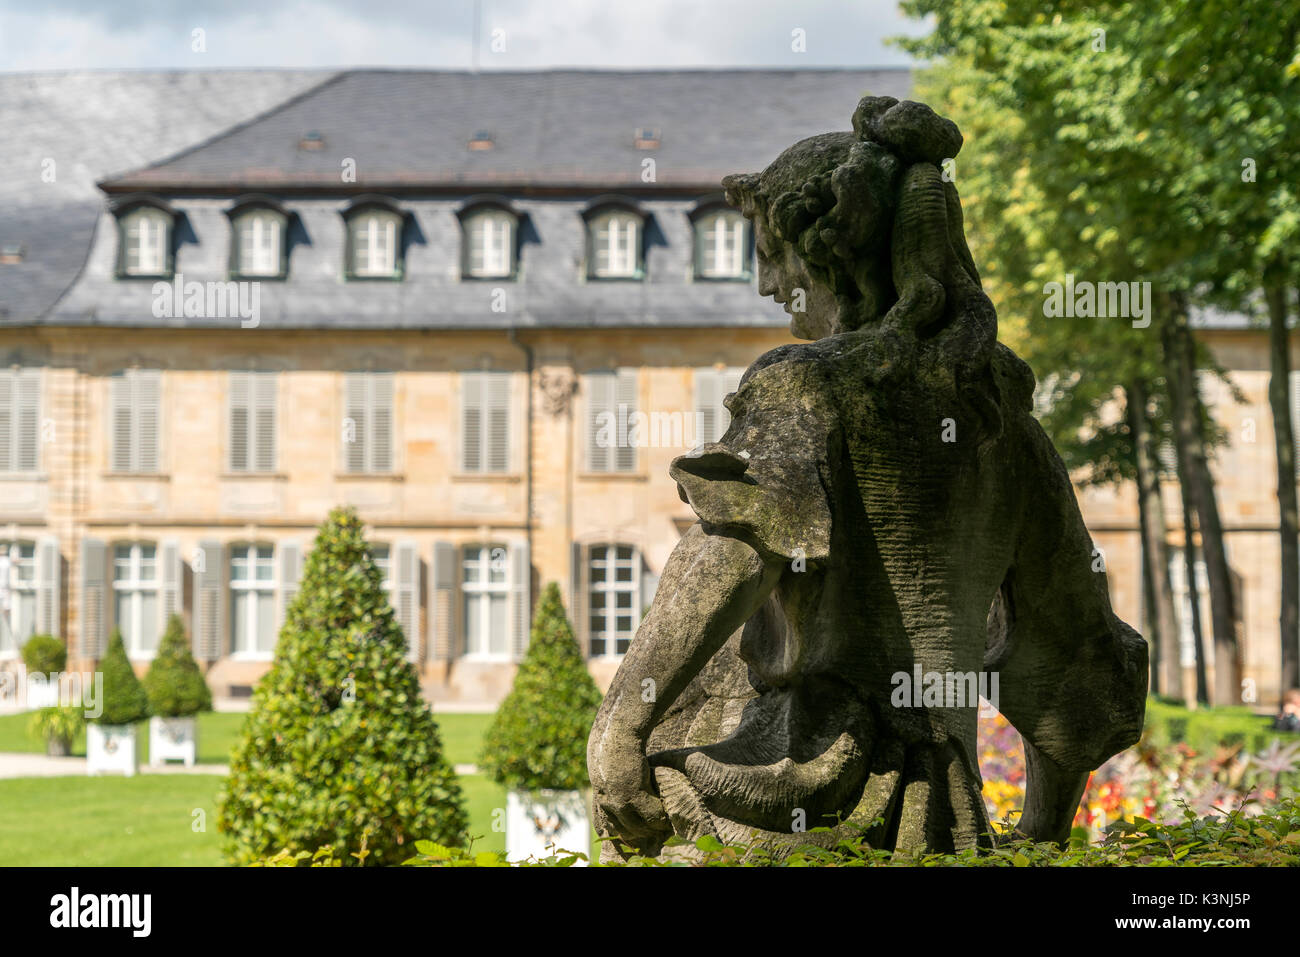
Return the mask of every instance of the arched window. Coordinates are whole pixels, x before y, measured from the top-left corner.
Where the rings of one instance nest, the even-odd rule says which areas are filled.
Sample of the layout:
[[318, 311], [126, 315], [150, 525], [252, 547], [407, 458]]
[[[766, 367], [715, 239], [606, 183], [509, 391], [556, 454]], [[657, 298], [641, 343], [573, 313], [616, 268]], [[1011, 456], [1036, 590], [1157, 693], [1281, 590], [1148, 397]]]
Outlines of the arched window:
[[467, 206], [458, 213], [461, 222], [463, 250], [462, 263], [463, 275], [467, 278], [512, 278], [516, 271], [519, 216], [504, 204], [480, 202]]
[[136, 197], [120, 202], [114, 209], [119, 229], [118, 274], [129, 277], [170, 277], [173, 269], [173, 237], [175, 213], [165, 202], [150, 198]]
[[693, 217], [695, 237], [695, 265], [697, 279], [744, 280], [750, 278], [749, 223], [738, 211], [714, 206], [699, 210]]
[[358, 200], [345, 214], [347, 225], [347, 256], [346, 271], [349, 278], [376, 279], [402, 279], [403, 261], [402, 246], [405, 215], [394, 205], [383, 199]]
[[635, 205], [614, 198], [595, 201], [584, 213], [587, 229], [588, 277], [596, 279], [641, 279], [644, 273], [644, 257], [643, 252], [645, 216]]
[[271, 199], [245, 198], [228, 211], [232, 225], [231, 273], [235, 276], [253, 278], [282, 278], [287, 270], [287, 240], [288, 214]]

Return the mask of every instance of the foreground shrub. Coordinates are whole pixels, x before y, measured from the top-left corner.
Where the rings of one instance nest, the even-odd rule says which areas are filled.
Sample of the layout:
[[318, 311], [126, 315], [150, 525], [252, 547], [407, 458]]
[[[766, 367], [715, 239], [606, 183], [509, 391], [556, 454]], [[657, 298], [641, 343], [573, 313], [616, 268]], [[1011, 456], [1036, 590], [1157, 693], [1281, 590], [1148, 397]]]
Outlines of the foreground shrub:
[[67, 755], [70, 751], [73, 741], [85, 730], [85, 719], [81, 706], [50, 706], [33, 712], [28, 724], [28, 734], [46, 742], [49, 754]]
[[65, 671], [67, 657], [67, 649], [63, 642], [49, 634], [38, 634], [30, 637], [22, 646], [22, 659], [28, 673], [48, 674]]
[[210, 711], [212, 706], [210, 691], [194, 658], [180, 615], [171, 615], [157, 652], [143, 682], [152, 714], [162, 717], [187, 717], [202, 711]]
[[459, 784], [443, 755], [439, 729], [421, 695], [417, 674], [405, 658], [406, 642], [388, 602], [357, 517], [351, 509], [335, 509], [321, 527], [281, 633], [271, 669], [254, 691], [252, 708], [231, 757], [231, 771], [219, 800], [218, 829], [227, 837], [227, 854], [234, 863], [253, 863], [283, 849], [289, 856], [330, 845], [345, 848], [367, 847], [366, 856], [346, 858], [346, 863], [393, 864], [410, 857], [415, 838], [433, 837], [444, 844], [458, 845], [467, 826]]
[[511, 789], [534, 791], [542, 789], [581, 790], [589, 786], [586, 763], [587, 740], [602, 697], [588, 670], [562, 604], [558, 586], [551, 582], [542, 593], [532, 626], [529, 647], [509, 692], [485, 735], [481, 767], [492, 780]]
[[95, 723], [106, 726], [119, 726], [133, 724], [149, 716], [148, 698], [129, 661], [120, 630], [115, 628], [112, 632], [106, 654], [99, 664], [99, 670], [103, 676], [103, 692], [102, 713], [97, 717], [88, 719]]
[[[627, 862], [595, 866], [687, 866], [866, 867], [871, 866], [974, 867], [1171, 866], [1300, 866], [1300, 805], [1290, 798], [1262, 811], [1241, 807], [1229, 813], [1201, 817], [1186, 807], [1181, 821], [1166, 826], [1141, 818], [1111, 825], [1103, 842], [1089, 843], [1087, 829], [1075, 828], [1066, 848], [999, 837], [995, 850], [911, 856], [872, 849], [862, 842], [849, 839], [830, 849], [808, 846], [777, 860], [765, 850], [740, 844], [726, 845], [707, 835], [694, 843], [702, 859], [688, 864], [634, 856]], [[408, 866], [457, 867], [505, 866], [499, 856], [419, 841], [416, 855], [405, 862]], [[565, 867], [574, 865], [582, 856], [562, 853], [513, 866]], [[687, 844], [680, 839], [671, 839], [666, 846]]]

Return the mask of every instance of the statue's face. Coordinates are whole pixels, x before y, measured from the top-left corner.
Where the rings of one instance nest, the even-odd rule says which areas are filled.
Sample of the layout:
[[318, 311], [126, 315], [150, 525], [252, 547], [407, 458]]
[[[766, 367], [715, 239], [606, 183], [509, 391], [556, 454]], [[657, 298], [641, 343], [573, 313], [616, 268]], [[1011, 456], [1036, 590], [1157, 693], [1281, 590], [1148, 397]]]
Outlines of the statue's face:
[[812, 277], [793, 245], [772, 235], [767, 228], [765, 211], [759, 209], [753, 218], [759, 294], [773, 297], [791, 316], [791, 332], [797, 338], [815, 340], [840, 332], [836, 298], [830, 289]]

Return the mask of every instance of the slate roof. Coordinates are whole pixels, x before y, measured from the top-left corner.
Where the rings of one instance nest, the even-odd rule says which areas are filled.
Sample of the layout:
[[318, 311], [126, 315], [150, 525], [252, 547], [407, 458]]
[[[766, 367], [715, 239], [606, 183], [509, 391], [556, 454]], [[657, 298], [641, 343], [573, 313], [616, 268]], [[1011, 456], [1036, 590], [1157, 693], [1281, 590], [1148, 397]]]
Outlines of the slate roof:
[[[457, 72], [368, 70], [347, 72], [264, 116], [148, 168], [110, 179], [102, 185], [108, 191], [230, 190], [304, 188], [371, 191], [520, 187], [570, 189], [642, 188], [642, 158], [656, 159], [656, 186], [715, 189], [724, 174], [759, 169], [797, 139], [825, 131], [848, 129], [856, 101], [866, 93], [904, 97], [912, 88], [908, 69], [820, 70], [738, 70]], [[637, 128], [660, 130], [660, 147], [649, 151], [634, 144]], [[343, 184], [340, 170], [343, 157], [356, 160], [356, 184]], [[481, 132], [492, 137], [492, 149], [470, 150], [468, 141]], [[300, 149], [302, 139], [313, 132], [324, 139], [319, 150]]]
[[[0, 265], [0, 324], [29, 321], [44, 313], [71, 284], [84, 263], [104, 200], [96, 181], [157, 161], [333, 77], [333, 71], [261, 71], [249, 71], [0, 73], [0, 168], [7, 172], [0, 180], [0, 246], [17, 242], [26, 248], [21, 264]], [[46, 159], [54, 160], [54, 182], [41, 178]]]

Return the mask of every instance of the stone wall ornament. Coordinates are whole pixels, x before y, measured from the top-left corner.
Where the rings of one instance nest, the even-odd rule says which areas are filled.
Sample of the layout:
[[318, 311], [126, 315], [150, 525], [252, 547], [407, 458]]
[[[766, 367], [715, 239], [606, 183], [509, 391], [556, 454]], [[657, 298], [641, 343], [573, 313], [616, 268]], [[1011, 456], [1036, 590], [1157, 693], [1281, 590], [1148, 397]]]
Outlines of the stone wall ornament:
[[[669, 472], [699, 519], [683, 536], [664, 567], [655, 598], [601, 706], [587, 747], [596, 828], [606, 836], [602, 859], [618, 859], [620, 843], [656, 855], [670, 836], [763, 844], [778, 852], [864, 833], [873, 847], [941, 852], [988, 846], [992, 841], [976, 756], [977, 688], [997, 687], [997, 706], [1024, 738], [1028, 784], [1019, 830], [1035, 840], [1065, 842], [1090, 770], [1140, 738], [1147, 690], [1147, 643], [1114, 614], [1065, 467], [1031, 412], [1033, 373], [996, 338], [997, 320], [965, 241], [958, 194], [939, 169], [962, 145], [958, 127], [920, 103], [867, 96], [852, 115], [853, 132], [826, 133], [794, 144], [761, 173], [726, 177], [727, 200], [754, 223], [760, 293], [786, 305], [799, 344], [776, 348], [753, 363], [728, 401], [732, 421], [721, 439], [674, 459]], [[900, 695], [900, 678], [926, 684]]]
[[539, 373], [539, 386], [542, 396], [543, 408], [549, 415], [558, 417], [565, 414], [577, 389], [577, 381], [571, 370], [549, 371], [544, 370]]

